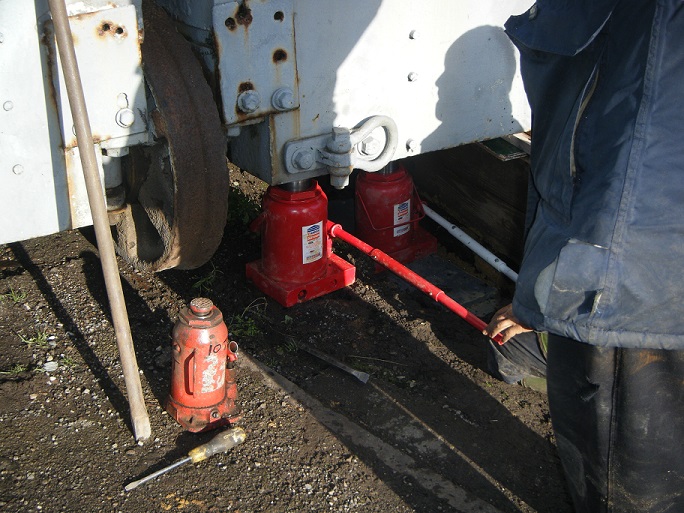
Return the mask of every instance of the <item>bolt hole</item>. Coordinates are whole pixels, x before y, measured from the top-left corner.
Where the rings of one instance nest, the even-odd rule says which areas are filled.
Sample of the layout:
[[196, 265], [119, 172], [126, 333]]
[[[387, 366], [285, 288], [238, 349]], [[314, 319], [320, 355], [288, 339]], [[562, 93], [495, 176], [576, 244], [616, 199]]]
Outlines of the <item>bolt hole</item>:
[[287, 53], [285, 50], [281, 49], [277, 49], [273, 54], [273, 60], [275, 63], [282, 62], [287, 60]]
[[276, 11], [274, 14], [274, 20], [277, 21], [282, 22], [284, 19], [284, 13], [281, 11]]
[[102, 26], [102, 30], [106, 32], [110, 30], [111, 28], [111, 27], [108, 23], [104, 23]]
[[124, 29], [121, 27], [117, 27], [115, 31], [116, 34], [118, 35], [122, 35], [124, 33]]
[[307, 291], [305, 290], [301, 290], [298, 294], [298, 296], [297, 296], [300, 301], [302, 301], [306, 298], [307, 294]]
[[228, 29], [232, 31], [236, 29], [237, 24], [235, 19], [231, 17], [230, 17], [225, 20], [225, 25]]
[[241, 92], [242, 92], [250, 90], [254, 90], [254, 85], [250, 82], [244, 82], [240, 84], [238, 89], [240, 93]]

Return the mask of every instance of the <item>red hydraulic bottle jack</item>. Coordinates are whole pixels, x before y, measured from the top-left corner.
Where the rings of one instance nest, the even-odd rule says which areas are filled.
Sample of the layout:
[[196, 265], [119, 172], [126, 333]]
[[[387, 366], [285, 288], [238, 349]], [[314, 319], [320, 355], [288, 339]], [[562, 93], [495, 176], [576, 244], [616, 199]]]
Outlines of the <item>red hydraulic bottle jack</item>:
[[408, 263], [434, 252], [437, 247], [437, 240], [419, 226], [418, 222], [425, 216], [421, 202], [410, 175], [401, 164], [393, 162], [380, 171], [371, 173], [360, 171], [355, 186], [355, 209], [356, 235], [362, 240], [386, 253], [399, 262]]
[[262, 212], [251, 225], [252, 230], [260, 232], [262, 246], [261, 259], [247, 264], [246, 275], [259, 289], [286, 307], [323, 295], [351, 284], [355, 279], [355, 267], [332, 253], [332, 241], [326, 233], [328, 201], [326, 195], [315, 180], [302, 180], [285, 185], [269, 187], [262, 202]]
[[237, 387], [235, 377], [235, 363], [237, 359], [237, 344], [228, 340], [228, 329], [223, 320], [222, 314], [209, 298], [194, 298], [189, 307], [181, 310], [178, 321], [173, 329], [172, 350], [172, 374], [170, 391], [166, 405], [167, 412], [184, 428], [192, 432], [206, 431], [238, 421], [240, 417], [237, 404]]
[[[391, 271], [429, 296], [437, 302], [443, 305], [481, 332], [487, 324], [450, 297], [446, 293], [379, 249], [373, 247], [345, 231], [342, 226], [329, 221], [327, 225], [327, 232], [331, 238], [336, 237], [356, 248], [373, 259], [379, 264]], [[503, 344], [500, 334], [492, 339], [499, 344]]]

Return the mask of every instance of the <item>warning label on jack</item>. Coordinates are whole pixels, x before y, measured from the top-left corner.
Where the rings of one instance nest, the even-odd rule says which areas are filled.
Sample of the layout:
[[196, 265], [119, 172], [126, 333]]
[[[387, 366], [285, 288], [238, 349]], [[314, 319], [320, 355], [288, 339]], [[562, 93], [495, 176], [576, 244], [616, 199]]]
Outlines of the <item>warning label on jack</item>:
[[323, 254], [323, 244], [322, 221], [312, 225], [302, 227], [302, 244], [303, 264], [312, 263], [322, 258]]
[[401, 203], [394, 205], [394, 226], [401, 224], [404, 226], [394, 227], [394, 237], [398, 237], [410, 231], [410, 224], [408, 224], [410, 220], [410, 206], [411, 200], [409, 199]]

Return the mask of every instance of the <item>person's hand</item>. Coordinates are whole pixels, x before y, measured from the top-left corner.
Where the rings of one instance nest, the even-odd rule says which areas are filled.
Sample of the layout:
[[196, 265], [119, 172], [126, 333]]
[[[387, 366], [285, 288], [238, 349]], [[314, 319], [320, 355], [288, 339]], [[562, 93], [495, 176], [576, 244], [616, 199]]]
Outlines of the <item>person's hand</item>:
[[483, 334], [493, 338], [500, 333], [502, 337], [502, 343], [505, 343], [513, 337], [522, 333], [532, 331], [531, 329], [521, 325], [513, 313], [511, 303], [497, 311], [482, 332]]

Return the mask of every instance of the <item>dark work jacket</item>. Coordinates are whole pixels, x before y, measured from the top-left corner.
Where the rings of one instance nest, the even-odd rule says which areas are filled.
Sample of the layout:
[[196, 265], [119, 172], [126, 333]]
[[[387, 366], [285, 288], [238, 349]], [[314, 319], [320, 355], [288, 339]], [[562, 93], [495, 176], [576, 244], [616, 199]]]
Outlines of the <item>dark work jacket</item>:
[[603, 346], [684, 349], [684, 131], [684, 5], [681, 0], [541, 0], [525, 14], [508, 19], [506, 31], [521, 53], [521, 71], [532, 112], [532, 163], [525, 251], [513, 303], [514, 314], [526, 325], [592, 344]]

